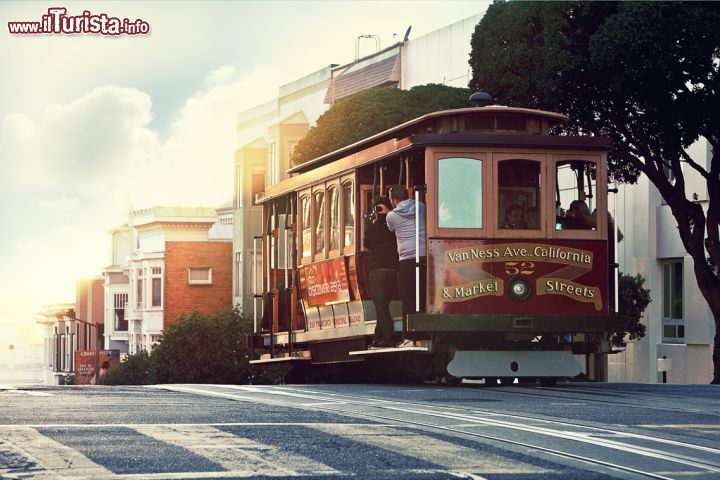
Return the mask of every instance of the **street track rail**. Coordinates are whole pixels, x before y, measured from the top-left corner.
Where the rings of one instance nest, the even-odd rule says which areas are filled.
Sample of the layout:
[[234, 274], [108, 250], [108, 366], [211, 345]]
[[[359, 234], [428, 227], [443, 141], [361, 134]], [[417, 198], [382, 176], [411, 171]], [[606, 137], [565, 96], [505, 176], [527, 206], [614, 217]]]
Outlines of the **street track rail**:
[[[568, 393], [582, 395], [573, 397], [574, 400], [585, 402], [603, 404], [612, 404], [620, 407], [650, 409], [660, 411], [667, 411], [669, 408], [661, 405], [653, 405], [645, 404], [639, 405], [637, 401], [640, 397], [637, 395], [632, 395], [616, 392], [610, 394], [593, 389], [571, 388], [564, 388], [557, 386], [550, 388], [541, 388], [516, 386], [511, 391], [512, 395], [542, 396], [549, 398], [555, 398], [564, 400], [568, 400], [568, 397], [562, 395]], [[670, 406], [673, 412], [698, 413], [705, 411], [701, 408], [694, 408], [685, 407], [679, 403], [681, 402], [686, 404], [693, 399], [669, 395], [662, 399], [667, 402], [671, 402]], [[508, 392], [507, 387], [482, 387], [485, 389], [491, 389], [498, 392]], [[612, 399], [610, 395], [616, 395], [625, 399], [625, 401]], [[720, 401], [715, 402], [718, 411], [720, 411]]]
[[[406, 426], [443, 432], [529, 449], [554, 457], [647, 478], [668, 480], [691, 475], [695, 478], [720, 478], [720, 449], [661, 437], [583, 424], [524, 415], [500, 413], [466, 407], [430, 405], [416, 402], [382, 399], [337, 393], [323, 393], [302, 388], [288, 387], [221, 386], [160, 386], [159, 387], [184, 392], [223, 397], [243, 401], [272, 403], [290, 407], [321, 409], [329, 412], [385, 422], [395, 422]], [[482, 433], [471, 430], [478, 427], [496, 429], [496, 434]], [[569, 451], [578, 446], [592, 454]], [[547, 446], [548, 442], [559, 443], [556, 447]], [[534, 441], [522, 440], [529, 435]], [[613, 460], [619, 454], [623, 461]]]

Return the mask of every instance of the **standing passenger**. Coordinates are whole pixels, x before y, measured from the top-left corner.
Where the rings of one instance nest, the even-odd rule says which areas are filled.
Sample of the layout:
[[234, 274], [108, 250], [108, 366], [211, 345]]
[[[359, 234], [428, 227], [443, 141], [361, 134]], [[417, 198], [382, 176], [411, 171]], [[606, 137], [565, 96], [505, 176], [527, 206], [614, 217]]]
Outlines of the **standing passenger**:
[[[375, 211], [375, 219], [371, 225], [367, 227], [363, 241], [363, 245], [370, 251], [369, 272], [369, 290], [376, 310], [377, 320], [372, 347], [395, 347], [393, 336], [393, 322], [389, 307], [391, 296], [398, 281], [397, 274], [398, 259], [396, 239], [395, 235], [388, 229], [386, 221], [386, 213], [391, 208], [391, 204], [387, 197], [377, 196], [373, 198], [372, 204]], [[382, 205], [384, 213], [377, 209]]]
[[[398, 285], [402, 304], [404, 317], [416, 311], [415, 299], [416, 295], [415, 287], [416, 271], [416, 201], [408, 197], [407, 189], [400, 185], [396, 185], [389, 188], [390, 199], [394, 209], [387, 214], [387, 224], [390, 231], [394, 232], [397, 238], [397, 248], [399, 256], [399, 281]], [[426, 234], [425, 221], [425, 204], [419, 201], [418, 205], [419, 215], [419, 248], [420, 264], [420, 312], [425, 312], [426, 258], [426, 251], [425, 238]]]

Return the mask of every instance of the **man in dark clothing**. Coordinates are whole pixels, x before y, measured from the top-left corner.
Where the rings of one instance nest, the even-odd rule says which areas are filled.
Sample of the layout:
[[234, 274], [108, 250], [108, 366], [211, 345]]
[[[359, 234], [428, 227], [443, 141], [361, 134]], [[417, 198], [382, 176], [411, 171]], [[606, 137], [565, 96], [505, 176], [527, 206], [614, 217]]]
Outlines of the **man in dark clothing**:
[[390, 202], [386, 197], [376, 196], [371, 203], [376, 213], [374, 222], [366, 228], [363, 244], [371, 252], [369, 266], [370, 270], [369, 277], [369, 286], [370, 294], [374, 304], [377, 316], [377, 320], [372, 347], [394, 347], [393, 332], [393, 320], [390, 313], [389, 306], [392, 294], [398, 281], [397, 276], [398, 256], [396, 238], [395, 234], [388, 229], [386, 221], [386, 214], [377, 212], [377, 205], [391, 206]]
[[[398, 286], [402, 303], [404, 317], [417, 311], [424, 312], [426, 300], [426, 246], [425, 242], [426, 234], [425, 217], [426, 207], [424, 203], [418, 202], [417, 207], [414, 199], [409, 198], [406, 188], [400, 185], [389, 186], [390, 197], [393, 208], [384, 207], [382, 211], [387, 211], [387, 228], [396, 235], [399, 258], [399, 264], [398, 268], [399, 278]], [[416, 309], [416, 276], [419, 276], [419, 309]], [[419, 232], [419, 238], [416, 234], [416, 207], [418, 211], [419, 221], [417, 225]], [[416, 242], [417, 239], [419, 249], [416, 253]], [[416, 258], [419, 258], [419, 268], [416, 264]]]

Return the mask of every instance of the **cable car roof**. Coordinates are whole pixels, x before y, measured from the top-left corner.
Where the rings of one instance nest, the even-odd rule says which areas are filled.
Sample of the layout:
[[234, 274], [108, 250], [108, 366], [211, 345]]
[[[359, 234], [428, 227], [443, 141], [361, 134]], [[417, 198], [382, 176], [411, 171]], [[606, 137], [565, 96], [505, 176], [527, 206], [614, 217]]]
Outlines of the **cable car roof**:
[[[546, 121], [548, 125], [553, 125], [567, 121], [569, 117], [563, 114], [553, 112], [531, 109], [494, 105], [482, 107], [474, 107], [440, 111], [429, 113], [336, 150], [299, 165], [287, 169], [287, 174], [301, 173], [318, 167], [363, 149], [371, 144], [375, 144], [391, 138], [401, 137], [400, 132], [410, 130], [443, 118], [462, 117], [491, 117], [499, 115], [504, 115], [527, 118], [535, 118]], [[422, 132], [415, 133], [433, 133], [432, 131]]]

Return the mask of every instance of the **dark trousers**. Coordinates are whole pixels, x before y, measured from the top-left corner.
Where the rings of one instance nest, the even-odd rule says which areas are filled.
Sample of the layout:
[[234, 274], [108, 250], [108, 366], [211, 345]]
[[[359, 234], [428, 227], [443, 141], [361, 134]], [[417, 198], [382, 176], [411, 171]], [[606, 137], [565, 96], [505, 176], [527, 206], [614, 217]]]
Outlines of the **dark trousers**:
[[377, 321], [374, 336], [376, 341], [391, 341], [393, 337], [393, 322], [389, 308], [391, 297], [398, 279], [396, 270], [375, 268], [370, 270], [369, 277], [369, 291], [374, 304], [377, 316]]
[[[415, 287], [416, 275], [415, 259], [401, 260], [399, 263], [398, 275], [399, 279], [398, 287], [401, 298], [404, 318], [407, 314], [416, 313]], [[426, 257], [421, 257], [420, 260], [420, 312], [425, 312], [426, 290]]]

